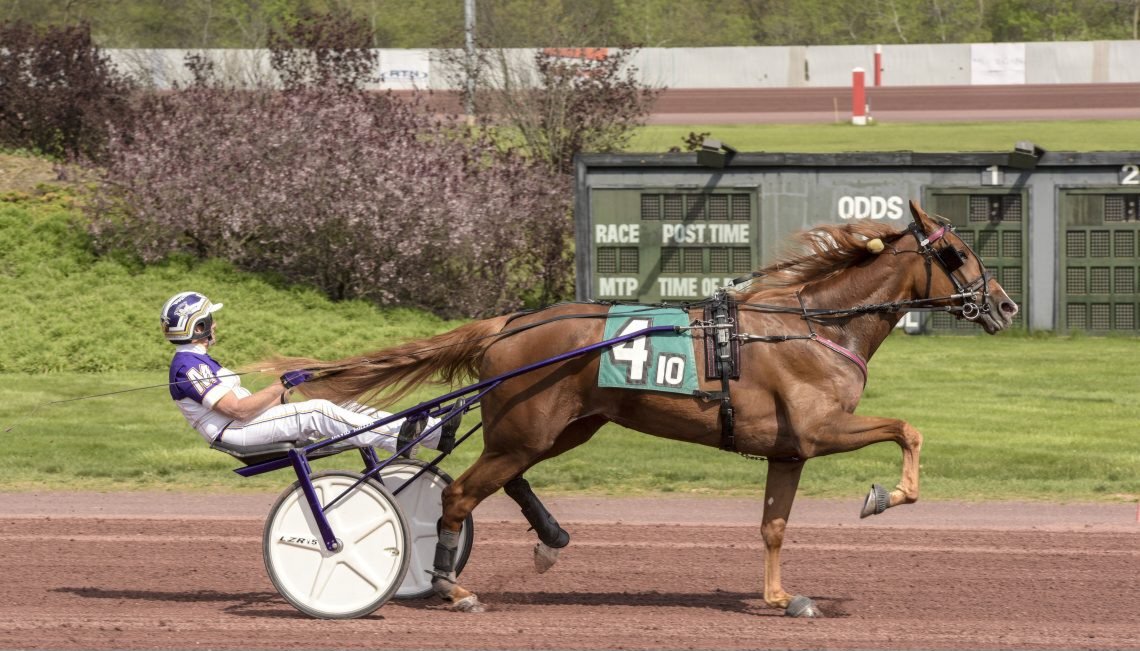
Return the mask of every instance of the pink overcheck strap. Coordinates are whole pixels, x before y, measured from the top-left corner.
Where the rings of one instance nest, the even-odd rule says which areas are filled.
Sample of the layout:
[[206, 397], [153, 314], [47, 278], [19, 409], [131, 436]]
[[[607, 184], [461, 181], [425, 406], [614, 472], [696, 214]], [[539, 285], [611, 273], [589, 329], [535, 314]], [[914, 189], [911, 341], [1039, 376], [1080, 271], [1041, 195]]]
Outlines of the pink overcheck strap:
[[[863, 386], [865, 387], [868, 377], [868, 368], [866, 363], [859, 355], [848, 349], [824, 337], [816, 335], [814, 339], [825, 346], [855, 363], [862, 373], [863, 377]], [[941, 232], [935, 234], [940, 236]]]
[[922, 244], [923, 246], [927, 246], [937, 241], [943, 237], [947, 228], [944, 226], [937, 230], [926, 239]]

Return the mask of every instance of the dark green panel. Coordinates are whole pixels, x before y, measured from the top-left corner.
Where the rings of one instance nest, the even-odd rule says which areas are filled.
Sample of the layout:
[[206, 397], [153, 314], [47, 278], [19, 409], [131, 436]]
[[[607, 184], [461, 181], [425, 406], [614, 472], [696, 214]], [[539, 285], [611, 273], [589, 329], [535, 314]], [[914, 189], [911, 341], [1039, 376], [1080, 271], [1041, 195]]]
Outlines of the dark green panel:
[[926, 209], [929, 213], [941, 216], [949, 220], [957, 227], [965, 227], [968, 222], [968, 212], [969, 196], [964, 194], [936, 194], [929, 198]]
[[1116, 332], [1134, 333], [1140, 330], [1140, 224], [1138, 217], [1140, 205], [1140, 193], [1128, 193], [1103, 189], [1070, 189], [1061, 191], [1059, 204], [1060, 218], [1059, 258], [1061, 262], [1059, 282], [1059, 307], [1058, 322], [1061, 330], [1097, 333]]
[[1090, 226], [1104, 224], [1104, 195], [1075, 195], [1071, 194], [1062, 199], [1062, 206], [1060, 210], [1063, 220], [1072, 225]]
[[[1023, 314], [1028, 314], [1025, 302], [1028, 274], [1028, 202], [1024, 192], [1005, 189], [969, 188], [928, 189], [926, 193], [926, 210], [949, 220], [963, 240], [970, 245], [1009, 295], [1021, 307], [1014, 323], [1015, 328], [1023, 325]], [[979, 330], [975, 324], [945, 313], [932, 313], [927, 322], [927, 330], [932, 332], [973, 334]]]
[[729, 188], [700, 191], [664, 188], [608, 189], [591, 189], [590, 195], [593, 230], [590, 237], [593, 250], [592, 295], [598, 299], [638, 300], [647, 302], [700, 300], [731, 280], [752, 270], [759, 264], [760, 236], [759, 200], [756, 189]]

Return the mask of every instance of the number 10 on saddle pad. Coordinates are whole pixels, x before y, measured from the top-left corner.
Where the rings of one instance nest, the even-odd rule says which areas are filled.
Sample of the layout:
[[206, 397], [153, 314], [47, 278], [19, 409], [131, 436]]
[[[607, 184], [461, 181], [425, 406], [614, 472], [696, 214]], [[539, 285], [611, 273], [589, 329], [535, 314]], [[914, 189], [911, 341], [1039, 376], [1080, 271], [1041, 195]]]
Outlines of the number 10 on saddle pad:
[[[599, 371], [598, 385], [602, 387], [671, 392], [692, 395], [698, 391], [693, 339], [687, 330], [682, 332], [664, 332], [640, 337], [614, 345], [603, 353]], [[604, 339], [611, 339], [652, 326], [671, 325], [685, 327], [690, 324], [687, 312], [677, 308], [652, 308], [640, 305], [616, 305], [611, 308], [606, 321]]]

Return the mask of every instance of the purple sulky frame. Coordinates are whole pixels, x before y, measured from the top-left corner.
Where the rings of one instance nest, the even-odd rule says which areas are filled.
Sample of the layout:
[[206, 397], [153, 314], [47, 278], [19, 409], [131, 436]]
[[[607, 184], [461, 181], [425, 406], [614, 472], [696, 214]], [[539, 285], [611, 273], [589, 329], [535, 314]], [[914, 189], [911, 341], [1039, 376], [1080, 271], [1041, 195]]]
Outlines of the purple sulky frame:
[[[350, 432], [303, 447], [289, 450], [287, 456], [234, 470], [237, 474], [248, 477], [292, 466], [327, 550], [336, 552], [339, 546], [325, 513], [363, 482], [377, 474], [399, 456], [407, 453], [431, 433], [454, 418], [458, 418], [504, 381], [559, 362], [651, 334], [669, 332], [680, 332], [682, 328], [670, 325], [648, 327], [567, 352], [458, 389], [435, 399], [421, 403]], [[378, 458], [373, 449], [360, 449], [367, 467], [363, 476], [324, 507], [321, 506], [310, 478], [311, 470], [308, 461], [309, 454], [333, 444], [404, 418], [425, 418], [429, 416], [442, 418], [440, 422], [424, 431], [406, 446], [382, 461]], [[396, 490], [396, 495], [430, 467], [435, 465], [448, 453], [442, 453]], [[454, 404], [443, 407], [444, 403], [472, 393], [476, 394], [461, 405]], [[481, 427], [480, 422], [455, 443], [463, 442]]]

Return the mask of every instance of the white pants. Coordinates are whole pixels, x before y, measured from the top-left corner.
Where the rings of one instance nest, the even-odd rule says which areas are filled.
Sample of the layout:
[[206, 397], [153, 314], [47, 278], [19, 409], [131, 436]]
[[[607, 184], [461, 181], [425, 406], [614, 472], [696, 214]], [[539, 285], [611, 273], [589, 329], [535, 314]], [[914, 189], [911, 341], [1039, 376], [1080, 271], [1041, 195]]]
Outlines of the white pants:
[[[334, 437], [366, 426], [391, 414], [349, 402], [353, 410], [325, 400], [317, 399], [273, 406], [247, 423], [233, 422], [222, 432], [221, 439], [227, 443], [244, 446], [281, 442], [291, 442], [303, 445], [322, 439]], [[401, 419], [350, 438], [341, 443], [357, 447], [378, 447], [391, 452], [396, 452], [397, 438], [404, 419]], [[419, 444], [434, 449], [438, 446], [439, 432], [438, 428]], [[435, 425], [439, 419], [429, 418], [427, 426]]]

